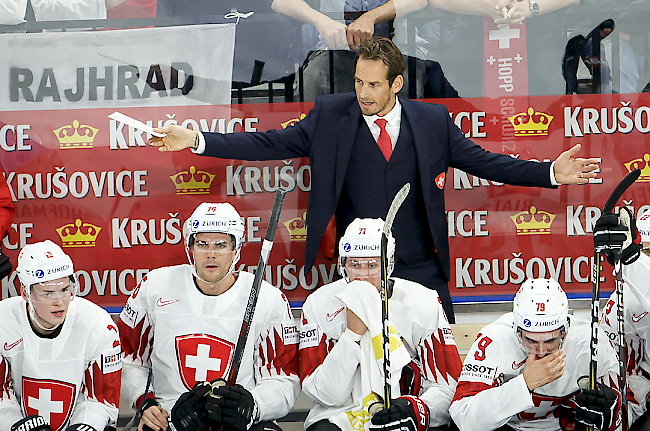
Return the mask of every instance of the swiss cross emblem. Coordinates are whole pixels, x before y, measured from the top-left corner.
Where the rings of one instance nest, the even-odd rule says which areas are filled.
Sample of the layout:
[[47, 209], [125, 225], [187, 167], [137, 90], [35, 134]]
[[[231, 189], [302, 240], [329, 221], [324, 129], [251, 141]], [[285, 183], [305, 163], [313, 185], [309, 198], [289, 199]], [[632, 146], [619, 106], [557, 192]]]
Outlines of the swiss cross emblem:
[[443, 189], [443, 188], [445, 184], [445, 172], [443, 172], [436, 177], [435, 182], [437, 186], [439, 189]]
[[197, 382], [208, 381], [223, 377], [231, 361], [234, 351], [234, 344], [216, 337], [205, 334], [188, 334], [190, 335], [177, 336], [175, 340], [176, 352], [181, 378], [188, 390], [192, 388]]
[[53, 431], [58, 431], [62, 430], [70, 415], [74, 404], [76, 393], [76, 389], [75, 385], [65, 382], [53, 380], [44, 380], [22, 377], [22, 399], [24, 410], [27, 415], [40, 415], [49, 423]]
[[45, 254], [46, 258], [52, 258], [54, 257], [52, 252], [48, 251]]
[[573, 394], [570, 394], [563, 397], [556, 397], [538, 394], [533, 391], [532, 396], [534, 407], [533, 407], [522, 412], [517, 415], [521, 420], [535, 420], [548, 417], [556, 408], [566, 400], [570, 398]]

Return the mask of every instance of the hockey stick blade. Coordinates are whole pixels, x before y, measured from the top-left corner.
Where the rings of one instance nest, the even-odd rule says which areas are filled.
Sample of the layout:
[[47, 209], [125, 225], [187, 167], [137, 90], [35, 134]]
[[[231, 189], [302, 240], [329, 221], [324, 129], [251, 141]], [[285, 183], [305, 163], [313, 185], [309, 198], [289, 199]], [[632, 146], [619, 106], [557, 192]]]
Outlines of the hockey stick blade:
[[256, 271], [244, 315], [229, 374], [227, 382], [229, 386], [234, 386], [243, 357], [246, 342], [252, 321], [262, 281], [264, 277], [265, 269], [272, 246], [282, 207], [287, 190], [281, 189], [277, 189], [272, 210]]
[[389, 208], [383, 227], [383, 232], [387, 237], [391, 231], [394, 220], [397, 213], [400, 207], [406, 198], [409, 193], [410, 189], [410, 183], [406, 183], [397, 193], [394, 198]]
[[637, 180], [640, 175], [641, 171], [640, 169], [635, 169], [625, 176], [623, 180], [619, 183], [610, 196], [607, 201], [603, 209], [603, 213], [608, 213], [612, 211], [616, 203], [627, 189]]

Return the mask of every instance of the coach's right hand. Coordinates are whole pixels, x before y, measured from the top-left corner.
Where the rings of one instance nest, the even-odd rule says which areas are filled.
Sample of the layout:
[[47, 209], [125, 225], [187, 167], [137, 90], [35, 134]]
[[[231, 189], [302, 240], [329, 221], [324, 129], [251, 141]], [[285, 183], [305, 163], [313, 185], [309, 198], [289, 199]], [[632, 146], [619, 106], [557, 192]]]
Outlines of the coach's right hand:
[[172, 151], [180, 151], [190, 147], [197, 143], [198, 133], [192, 130], [176, 125], [171, 125], [152, 129], [155, 131], [162, 134], [167, 134], [163, 137], [152, 136], [149, 140], [149, 142], [152, 146], [159, 147], [159, 151], [163, 152]]
[[530, 392], [537, 388], [545, 385], [561, 377], [565, 366], [565, 358], [566, 356], [562, 350], [558, 350], [539, 359], [535, 353], [531, 353], [527, 359], [524, 370], [523, 376]]

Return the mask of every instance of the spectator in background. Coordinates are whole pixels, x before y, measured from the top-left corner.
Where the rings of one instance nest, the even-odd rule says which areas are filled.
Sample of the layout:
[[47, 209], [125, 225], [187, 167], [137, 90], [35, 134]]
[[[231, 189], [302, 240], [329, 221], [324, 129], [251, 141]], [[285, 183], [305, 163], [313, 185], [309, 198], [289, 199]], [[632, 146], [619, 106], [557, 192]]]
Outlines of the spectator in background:
[[[7, 184], [1, 169], [0, 172], [0, 240], [6, 235], [8, 235], [15, 211], [12, 200], [10, 191]], [[8, 275], [9, 275], [12, 269], [12, 265], [7, 256], [3, 254], [2, 249], [0, 244], [0, 280]]]

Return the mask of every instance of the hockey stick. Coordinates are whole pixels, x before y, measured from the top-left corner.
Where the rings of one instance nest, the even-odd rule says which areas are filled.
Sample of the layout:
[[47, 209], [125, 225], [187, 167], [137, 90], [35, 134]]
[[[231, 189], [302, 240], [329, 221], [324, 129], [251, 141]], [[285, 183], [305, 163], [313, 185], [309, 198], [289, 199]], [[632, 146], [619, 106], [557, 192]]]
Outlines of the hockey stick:
[[390, 367], [390, 338], [388, 317], [388, 258], [387, 254], [388, 240], [396, 214], [402, 204], [406, 198], [410, 190], [410, 184], [406, 183], [398, 192], [395, 196], [390, 206], [382, 229], [381, 248], [381, 275], [380, 294], [382, 302], [382, 331], [384, 354], [383, 368], [384, 378], [384, 393], [383, 406], [386, 410], [390, 407], [391, 391], [389, 371]]
[[130, 431], [134, 426], [137, 427], [144, 412], [143, 409], [144, 403], [151, 384], [153, 375], [152, 368], [149, 368], [148, 376], [146, 385], [144, 395], [140, 403], [140, 404], [131, 420], [127, 423], [123, 429], [123, 431]]
[[[600, 252], [594, 249], [594, 265], [592, 271], [592, 289], [591, 320], [591, 329], [590, 352], [591, 356], [589, 368], [588, 390], [596, 390], [597, 368], [598, 336], [597, 332], [598, 328], [599, 314], [600, 276], [600, 270], [602, 259]], [[640, 174], [640, 169], [635, 169], [626, 176], [616, 187], [608, 199], [603, 209], [603, 214], [611, 213], [616, 203], [627, 189], [636, 181]], [[620, 252], [615, 254], [615, 258], [617, 257], [619, 268], [620, 266]], [[588, 431], [594, 428], [587, 427]], [[626, 394], [622, 394], [623, 400]]]
[[[252, 322], [254, 313], [266, 266], [271, 249], [273, 245], [274, 238], [284, 200], [287, 191], [282, 189], [277, 189], [272, 210], [256, 271], [244, 315], [228, 377], [225, 384], [232, 387], [235, 383], [243, 357], [246, 343]], [[217, 379], [211, 382], [213, 389], [224, 386], [224, 381], [221, 379]]]

